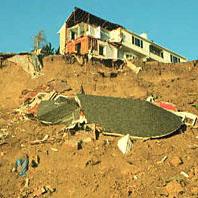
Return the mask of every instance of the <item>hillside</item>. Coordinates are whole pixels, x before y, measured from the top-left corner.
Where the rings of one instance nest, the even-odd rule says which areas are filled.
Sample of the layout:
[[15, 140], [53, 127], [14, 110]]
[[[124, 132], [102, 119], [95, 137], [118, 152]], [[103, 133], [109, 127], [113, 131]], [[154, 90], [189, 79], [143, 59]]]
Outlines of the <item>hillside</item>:
[[[136, 140], [130, 153], [125, 156], [117, 148], [118, 137], [110, 136], [100, 136], [99, 140], [94, 140], [92, 132], [80, 131], [71, 137], [63, 131], [64, 125], [58, 125], [46, 126], [34, 120], [22, 120], [14, 111], [22, 103], [22, 91], [27, 90], [35, 90], [53, 80], [65, 81], [72, 89], [62, 94], [69, 96], [75, 96], [83, 88], [86, 94], [127, 98], [136, 98], [144, 100], [151, 95], [157, 96], [157, 100], [174, 103], [179, 111], [186, 111], [198, 115], [198, 110], [191, 104], [198, 104], [198, 65], [194, 62], [176, 64], [146, 63], [135, 63], [143, 69], [137, 75], [127, 68], [119, 71], [113, 68], [108, 68], [101, 65], [90, 65], [66, 64], [62, 56], [48, 56], [43, 61], [44, 66], [41, 75], [37, 78], [32, 79], [30, 75], [24, 71], [20, 65], [10, 63], [0, 69], [0, 131], [7, 133], [6, 143], [0, 145], [0, 183], [0, 197], [34, 197], [34, 194], [40, 194], [42, 186], [49, 186], [57, 190], [50, 195], [55, 198], [68, 197], [164, 197], [198, 197], [198, 128], [187, 127], [184, 131], [165, 138], [149, 140]], [[41, 160], [37, 168], [30, 167], [28, 171], [29, 187], [24, 189], [25, 177], [21, 177], [11, 171], [17, 158], [28, 153], [30, 161], [38, 155]], [[42, 139], [47, 134], [50, 140], [45, 143], [32, 145], [31, 141]], [[76, 147], [76, 143], [81, 141], [85, 142], [79, 151]], [[39, 197], [46, 197], [50, 196], [47, 191]]]

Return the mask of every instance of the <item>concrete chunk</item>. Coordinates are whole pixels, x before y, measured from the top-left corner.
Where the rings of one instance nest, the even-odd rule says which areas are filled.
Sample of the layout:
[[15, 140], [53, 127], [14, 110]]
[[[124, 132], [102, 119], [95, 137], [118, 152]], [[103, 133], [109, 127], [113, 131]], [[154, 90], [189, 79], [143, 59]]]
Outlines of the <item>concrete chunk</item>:
[[132, 148], [132, 142], [130, 138], [130, 135], [128, 134], [124, 136], [118, 140], [118, 144], [117, 144], [120, 151], [124, 154], [125, 154], [129, 153]]

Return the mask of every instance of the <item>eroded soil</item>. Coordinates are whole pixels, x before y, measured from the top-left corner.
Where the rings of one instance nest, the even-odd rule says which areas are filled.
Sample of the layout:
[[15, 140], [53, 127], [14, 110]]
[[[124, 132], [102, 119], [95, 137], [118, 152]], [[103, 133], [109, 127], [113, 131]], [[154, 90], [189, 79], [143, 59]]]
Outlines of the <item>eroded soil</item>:
[[[39, 197], [53, 197], [57, 198], [66, 197], [134, 197], [140, 198], [149, 197], [198, 197], [198, 129], [188, 127], [185, 131], [181, 131], [166, 138], [143, 141], [144, 140], [134, 140], [131, 152], [127, 155], [123, 155], [119, 150], [117, 146], [118, 137], [105, 136], [101, 135], [98, 140], [95, 141], [93, 132], [79, 131], [74, 135], [70, 135], [63, 131], [64, 125], [46, 126], [31, 120], [21, 120], [14, 111], [21, 103], [21, 92], [25, 89], [33, 89], [54, 79], [66, 80], [73, 90], [63, 93], [72, 96], [79, 92], [81, 84], [87, 94], [138, 98], [143, 99], [152, 94], [158, 95], [158, 100], [170, 102], [174, 103], [180, 111], [186, 111], [198, 114], [198, 112], [191, 104], [198, 104], [198, 68], [191, 63], [181, 64], [142, 64], [143, 71], [136, 75], [126, 68], [114, 78], [102, 77], [97, 71], [109, 72], [116, 70], [99, 65], [94, 65], [80, 66], [76, 64], [68, 66], [60, 56], [45, 58], [43, 73], [39, 78], [33, 79], [18, 65], [10, 64], [0, 70], [0, 129], [8, 133], [5, 144], [0, 145], [0, 197], [34, 197], [34, 195], [39, 195], [43, 186], [49, 186], [57, 190], [52, 193], [46, 192]], [[30, 162], [38, 155], [41, 161], [36, 168], [31, 168], [31, 163], [28, 171], [27, 176], [21, 177], [12, 171], [16, 159], [21, 157], [25, 153], [29, 155]], [[48, 141], [42, 144], [32, 145], [31, 141], [38, 139], [42, 139], [45, 135], [49, 136]], [[76, 144], [81, 140], [83, 141], [82, 148], [78, 150]], [[27, 188], [24, 187], [26, 177], [30, 180]]]

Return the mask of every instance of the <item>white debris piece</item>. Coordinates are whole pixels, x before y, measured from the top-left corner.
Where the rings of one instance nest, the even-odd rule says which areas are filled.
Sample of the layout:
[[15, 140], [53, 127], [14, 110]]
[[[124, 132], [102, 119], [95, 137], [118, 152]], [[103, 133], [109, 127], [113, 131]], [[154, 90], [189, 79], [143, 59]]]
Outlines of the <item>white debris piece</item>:
[[138, 74], [142, 69], [142, 68], [137, 66], [130, 61], [128, 60], [126, 60], [126, 66], [132, 70], [135, 74]]
[[194, 126], [195, 125], [198, 118], [198, 116], [192, 113], [186, 112], [174, 112], [170, 111], [173, 113], [180, 117], [181, 117], [182, 121], [188, 126]]
[[130, 135], [128, 134], [124, 136], [118, 140], [118, 145], [117, 143], [118, 147], [123, 154], [127, 154], [132, 148], [132, 142], [130, 138]]
[[188, 178], [190, 176], [188, 174], [183, 171], [181, 171], [180, 174], [185, 177]]

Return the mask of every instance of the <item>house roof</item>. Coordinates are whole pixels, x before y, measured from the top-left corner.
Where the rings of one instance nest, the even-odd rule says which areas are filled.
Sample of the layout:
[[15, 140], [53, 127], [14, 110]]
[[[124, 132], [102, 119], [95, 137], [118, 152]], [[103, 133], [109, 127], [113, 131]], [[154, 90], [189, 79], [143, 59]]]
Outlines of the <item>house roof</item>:
[[112, 30], [123, 26], [121, 26], [118, 24], [113, 23], [96, 16], [90, 13], [79, 8], [75, 7], [74, 11], [72, 13], [69, 17], [66, 22], [67, 26], [67, 27], [71, 27], [79, 23], [84, 22], [93, 25], [100, 26], [105, 29], [110, 30]]

